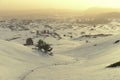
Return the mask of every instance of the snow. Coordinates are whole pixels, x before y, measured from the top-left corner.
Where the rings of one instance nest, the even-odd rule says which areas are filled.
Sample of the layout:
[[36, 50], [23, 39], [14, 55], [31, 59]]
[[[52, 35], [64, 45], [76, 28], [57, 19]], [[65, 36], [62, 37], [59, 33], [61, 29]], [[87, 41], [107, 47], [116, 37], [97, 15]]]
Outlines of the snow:
[[[111, 69], [106, 69], [105, 67], [110, 64], [118, 61], [119, 59], [120, 61], [120, 57], [119, 52], [120, 52], [119, 48], [120, 46], [119, 44], [115, 45], [113, 44], [114, 40], [115, 39], [119, 39], [118, 37], [114, 37], [114, 38], [109, 39], [109, 41], [105, 42], [104, 41], [97, 45], [96, 47], [90, 44], [90, 46], [84, 46], [84, 48], [79, 47], [79, 49], [71, 50], [70, 52], [74, 54], [74, 56], [72, 55], [70, 56], [75, 57], [77, 57], [78, 62], [77, 60], [75, 63], [67, 64], [65, 64], [50, 66], [46, 68], [42, 68], [38, 69], [33, 72], [28, 76], [27, 75], [26, 80], [34, 80], [32, 79], [39, 80], [57, 80], [55, 79], [60, 80], [119, 80], [120, 76], [119, 78], [120, 71], [119, 68]], [[80, 55], [83, 54], [87, 56], [77, 56]], [[69, 53], [65, 53], [68, 54], [70, 55], [71, 54]], [[84, 52], [81, 52], [82, 49]], [[84, 53], [85, 51], [87, 53]]]
[[[23, 23], [25, 22], [21, 20], [17, 20], [11, 21], [13, 20], [2, 22], [0, 22], [0, 35], [1, 33], [0, 40], [0, 72], [0, 80], [119, 80], [120, 78], [119, 76], [120, 72], [119, 68], [120, 67], [111, 69], [105, 67], [107, 66], [114, 63], [119, 61], [120, 59], [120, 53], [119, 55], [120, 49], [120, 44], [119, 42], [115, 44], [113, 43], [117, 40], [120, 40], [120, 29], [119, 22], [113, 22], [106, 24], [100, 24], [95, 26], [97, 27], [94, 27], [94, 25], [83, 24], [75, 23], [67, 21], [66, 22], [61, 20], [60, 21], [56, 21], [51, 19], [41, 19], [40, 22], [36, 20], [28, 21], [28, 23]], [[54, 56], [46, 55], [43, 53], [37, 50], [33, 49], [37, 43], [39, 39], [42, 39], [53, 47], [53, 50]], [[33, 39], [35, 45], [31, 46], [26, 46], [22, 45], [25, 44], [25, 40], [30, 37]], [[45, 30], [50, 30], [50, 34], [36, 35], [36, 31], [40, 32]], [[60, 39], [59, 39], [53, 35], [52, 34], [56, 33], [62, 38]], [[7, 26], [11, 25], [19, 27], [19, 28], [14, 27], [13, 30]], [[98, 34], [103, 34], [109, 36], [100, 36]], [[50, 27], [51, 28], [46, 28], [45, 25], [49, 25]], [[82, 37], [82, 36], [87, 35], [89, 36], [87, 37]], [[98, 35], [96, 38], [94, 35]], [[89, 37], [91, 35], [94, 37]]]
[[13, 43], [14, 42], [9, 42], [1, 40], [0, 41], [0, 45], [1, 43], [0, 50], [0, 71], [1, 69], [0, 76], [1, 80], [20, 80], [22, 79], [18, 79], [21, 77], [22, 73], [26, 73], [25, 72], [35, 68], [39, 66], [43, 67], [41, 66], [52, 65], [57, 64], [68, 63], [76, 61], [73, 58], [65, 56], [60, 55], [56, 55], [53, 57], [48, 56], [44, 56], [44, 54], [42, 57], [42, 53], [39, 52], [39, 55], [36, 51], [36, 53], [31, 50], [30, 48], [26, 47], [22, 46], [24, 45]]

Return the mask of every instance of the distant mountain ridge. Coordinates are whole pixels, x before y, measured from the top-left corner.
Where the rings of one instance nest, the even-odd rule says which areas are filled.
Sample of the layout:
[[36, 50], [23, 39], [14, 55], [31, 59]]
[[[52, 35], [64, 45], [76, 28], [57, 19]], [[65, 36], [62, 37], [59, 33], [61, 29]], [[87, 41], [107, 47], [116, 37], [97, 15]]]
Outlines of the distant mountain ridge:
[[88, 24], [105, 24], [111, 22], [111, 20], [116, 19], [120, 19], [120, 9], [106, 8], [90, 8], [84, 11], [82, 16], [81, 19], [82, 19], [81, 23]]
[[120, 9], [118, 8], [119, 9], [113, 8], [102, 8], [92, 7], [94, 8], [90, 8], [84, 11], [83, 13], [84, 17], [119, 17], [120, 13]]
[[108, 18], [120, 18], [120, 12], [107, 12], [109, 13], [105, 13], [98, 15], [99, 17]]

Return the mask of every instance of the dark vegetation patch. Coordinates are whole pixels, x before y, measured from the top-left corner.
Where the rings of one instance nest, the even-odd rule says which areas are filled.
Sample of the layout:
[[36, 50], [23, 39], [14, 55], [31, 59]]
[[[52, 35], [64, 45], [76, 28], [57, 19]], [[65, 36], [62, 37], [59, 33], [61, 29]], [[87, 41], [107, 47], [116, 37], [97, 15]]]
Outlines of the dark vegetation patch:
[[120, 40], [117, 40], [113, 43], [115, 44], [120, 42]]
[[23, 45], [33, 45], [34, 44], [32, 38], [27, 38], [26, 42], [27, 43]]
[[98, 34], [94, 35], [84, 35], [80, 37], [92, 38], [103, 37], [112, 36], [112, 34]]
[[114, 63], [108, 66], [107, 67], [107, 68], [111, 68], [120, 67], [120, 61], [115, 63]]

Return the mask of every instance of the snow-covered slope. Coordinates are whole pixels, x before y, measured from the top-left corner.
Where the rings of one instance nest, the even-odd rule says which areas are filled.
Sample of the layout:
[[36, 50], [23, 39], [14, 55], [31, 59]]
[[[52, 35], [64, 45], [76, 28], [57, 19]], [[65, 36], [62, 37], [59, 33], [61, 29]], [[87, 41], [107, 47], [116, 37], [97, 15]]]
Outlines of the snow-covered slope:
[[1, 43], [0, 50], [0, 80], [23, 80], [24, 76], [32, 70], [38, 67], [42, 67], [52, 65], [61, 64], [70, 63], [76, 61], [73, 58], [65, 56], [60, 55], [56, 55], [52, 57], [43, 55], [42, 54], [41, 52], [36, 52], [22, 45], [11, 42], [7, 42], [7, 41], [0, 40], [0, 45]]
[[[29, 75], [27, 76], [25, 80], [58, 80], [119, 80], [120, 78], [119, 76], [120, 72], [119, 68], [112, 69], [108, 69], [105, 67], [111, 64], [120, 60], [120, 53], [119, 55], [120, 50], [120, 46], [119, 42], [116, 44], [114, 44], [115, 41], [120, 39], [118, 36], [116, 36], [108, 39], [96, 41], [97, 42], [93, 43], [86, 45], [81, 46], [76, 49], [71, 50], [66, 52], [66, 55], [73, 56], [71, 57], [77, 58], [78, 61], [74, 62], [76, 63], [68, 64], [64, 64], [52, 66], [50, 66], [46, 68], [41, 68], [37, 69]], [[94, 46], [95, 43], [98, 45]], [[44, 74], [41, 74], [42, 73]]]
[[[57, 80], [82, 80], [111, 80], [109, 79], [115, 80], [119, 80], [120, 77], [119, 76], [120, 71], [119, 68], [111, 69], [106, 69], [105, 67], [120, 60], [120, 54], [119, 56], [120, 49], [119, 51], [120, 45], [120, 43], [119, 42], [115, 44], [114, 43], [115, 41], [120, 40], [120, 38], [118, 34], [117, 36], [96, 40], [95, 42], [83, 44], [80, 46], [71, 50], [67, 49], [66, 48], [65, 52], [61, 53], [62, 55], [56, 53], [54, 56], [43, 55], [41, 52], [35, 51], [29, 48], [17, 43], [0, 40], [0, 45], [1, 43], [0, 50], [0, 71], [1, 69], [0, 75], [0, 79], [3, 80]], [[63, 45], [63, 49], [67, 47]]]
[[[86, 24], [82, 24], [74, 22], [64, 21], [60, 20], [60, 21], [48, 19], [42, 20], [42, 18], [39, 22], [39, 20], [24, 20], [11, 20], [0, 22], [0, 35], [1, 33], [0, 39], [4, 39], [0, 41], [0, 80], [119, 80], [120, 78], [119, 76], [120, 72], [119, 68], [111, 69], [107, 69], [106, 66], [107, 66], [114, 63], [119, 61], [120, 59], [119, 49], [120, 47], [120, 42], [114, 44], [115, 41], [120, 40], [119, 34], [120, 32], [119, 21], [117, 22], [113, 22], [106, 24], [90, 25]], [[25, 43], [26, 39], [31, 37], [33, 40], [35, 45], [39, 39], [42, 39], [53, 47], [53, 50], [54, 56], [49, 56], [42, 53], [36, 50], [30, 49], [35, 46], [28, 47], [22, 45], [20, 45]], [[8, 40], [6, 41], [3, 40]]]

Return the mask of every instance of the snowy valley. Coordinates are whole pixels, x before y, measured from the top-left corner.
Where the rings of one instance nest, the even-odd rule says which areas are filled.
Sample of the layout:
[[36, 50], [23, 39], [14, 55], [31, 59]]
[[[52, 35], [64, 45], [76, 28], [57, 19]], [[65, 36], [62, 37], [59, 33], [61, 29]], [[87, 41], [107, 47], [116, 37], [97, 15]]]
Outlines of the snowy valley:
[[[107, 66], [120, 61], [120, 28], [120, 20], [118, 19], [112, 19], [110, 22], [102, 24], [88, 24], [82, 23], [81, 19], [80, 19], [73, 17], [57, 17], [53, 18], [45, 18], [29, 20], [27, 19], [8, 19], [0, 20], [0, 45], [1, 43], [0, 50], [0, 80], [120, 80], [120, 75], [119, 77], [120, 72], [119, 67], [113, 68], [107, 68]], [[53, 49], [52, 51], [54, 55], [53, 56], [47, 55], [46, 55], [40, 51], [36, 50], [36, 45], [39, 39], [41, 39], [47, 43], [50, 44]], [[25, 46], [26, 40], [28, 38], [32, 38], [33, 42], [34, 40], [34, 45], [29, 46]], [[89, 19], [86, 20], [89, 21]]]

